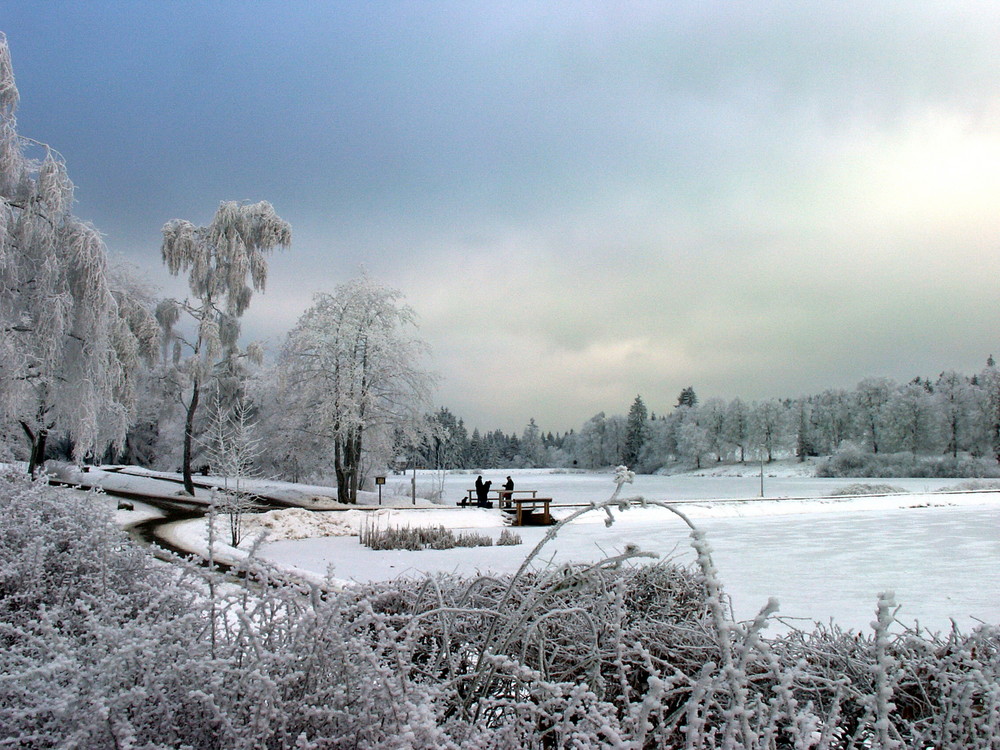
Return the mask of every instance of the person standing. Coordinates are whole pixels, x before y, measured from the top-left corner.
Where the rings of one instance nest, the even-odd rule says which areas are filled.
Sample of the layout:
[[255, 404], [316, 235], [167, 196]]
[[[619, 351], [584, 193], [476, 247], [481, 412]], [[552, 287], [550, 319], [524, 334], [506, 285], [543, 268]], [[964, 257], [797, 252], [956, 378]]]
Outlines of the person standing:
[[488, 495], [490, 487], [492, 483], [491, 481], [484, 482], [481, 475], [478, 475], [475, 486], [477, 497], [477, 502], [480, 507], [488, 507]]
[[508, 475], [503, 486], [503, 491], [501, 494], [501, 507], [503, 507], [505, 502], [509, 506], [511, 502], [514, 485], [512, 478]]

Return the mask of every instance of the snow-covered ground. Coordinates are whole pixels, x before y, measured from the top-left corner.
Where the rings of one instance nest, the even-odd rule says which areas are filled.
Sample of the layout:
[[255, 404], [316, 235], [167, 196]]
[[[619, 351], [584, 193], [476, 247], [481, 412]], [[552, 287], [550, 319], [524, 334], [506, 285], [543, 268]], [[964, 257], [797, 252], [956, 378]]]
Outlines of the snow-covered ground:
[[[904, 495], [832, 499], [819, 497], [853, 482], [801, 477], [794, 466], [765, 470], [765, 499], [760, 499], [760, 476], [638, 476], [621, 495], [674, 502], [708, 535], [716, 563], [739, 619], [751, 618], [773, 595], [780, 603], [782, 617], [835, 622], [845, 628], [868, 629], [880, 591], [895, 590], [900, 621], [936, 630], [949, 629], [952, 619], [966, 630], [980, 621], [1000, 623], [1000, 524], [1000, 491], [939, 494], [932, 491], [957, 484], [955, 480], [894, 479], [883, 482], [908, 490]], [[454, 529], [475, 528], [497, 537], [503, 527], [499, 510], [455, 507], [454, 503], [474, 481], [476, 474], [450, 474], [443, 479], [447, 506], [386, 508], [310, 514], [295, 510], [272, 512], [261, 519], [270, 533], [260, 555], [280, 567], [317, 577], [328, 575], [342, 582], [390, 579], [436, 572], [513, 572], [547, 529], [533, 526], [516, 529], [524, 541], [520, 546], [443, 550], [376, 552], [361, 546], [355, 534], [363, 523], [406, 526], [441, 525]], [[634, 544], [665, 559], [692, 562], [687, 528], [673, 513], [657, 508], [632, 508], [607, 529], [600, 514], [590, 513], [563, 529], [538, 558], [539, 565], [598, 560]], [[510, 472], [518, 489], [534, 489], [562, 504], [607, 499], [615, 487], [610, 474], [533, 471]], [[186, 522], [174, 530], [175, 540], [186, 546], [205, 549], [205, 522]], [[410, 477], [390, 477], [389, 497], [406, 498], [410, 490]], [[440, 478], [418, 474], [417, 487], [440, 486]], [[508, 472], [491, 472], [487, 478], [501, 484]], [[716, 501], [744, 497], [744, 502]]]
[[[878, 593], [894, 589], [903, 621], [941, 630], [954, 621], [966, 629], [981, 621], [1000, 623], [1000, 538], [1000, 491], [937, 495], [934, 491], [959, 484], [954, 480], [898, 479], [878, 481], [907, 490], [907, 495], [835, 499], [822, 498], [853, 482], [842, 479], [817, 479], [805, 475], [812, 467], [791, 463], [764, 467], [762, 500], [760, 466], [710, 467], [695, 475], [637, 476], [622, 494], [675, 503], [706, 532], [738, 618], [751, 618], [770, 596], [779, 599], [783, 617], [836, 622], [843, 627], [864, 629], [871, 619]], [[442, 525], [452, 529], [476, 528], [497, 537], [503, 524], [499, 511], [454, 506], [476, 480], [473, 472], [438, 474], [423, 471], [416, 476], [417, 503], [413, 504], [413, 476], [389, 476], [378, 509], [378, 494], [364, 493], [365, 511], [337, 505], [333, 488], [259, 480], [259, 490], [306, 508], [275, 511], [252, 518], [247, 541], [267, 531], [262, 557], [281, 567], [312, 578], [330, 575], [342, 582], [386, 579], [437, 572], [512, 572], [547, 530], [529, 527], [517, 530], [524, 542], [519, 546], [412, 552], [374, 552], [359, 545], [356, 535], [362, 525]], [[673, 515], [659, 509], [631, 509], [608, 529], [599, 513], [583, 517], [562, 531], [539, 558], [539, 564], [591, 561], [634, 544], [663, 558], [692, 561], [685, 525]], [[534, 489], [558, 503], [584, 503], [609, 498], [614, 486], [609, 473], [526, 470], [485, 472], [498, 487], [510, 472], [518, 489]], [[124, 473], [92, 469], [86, 478], [90, 484], [136, 493], [183, 495], [174, 475], [134, 470]], [[179, 523], [170, 532], [176, 544], [206, 554], [205, 521]], [[137, 501], [132, 511], [117, 510], [118, 523], [128, 525], [156, 516], [160, 512]], [[207, 504], [211, 491], [198, 490], [196, 499]], [[68, 469], [67, 480], [82, 474]], [[716, 502], [744, 497], [744, 502]], [[231, 558], [245, 554], [229, 549]], [[438, 495], [437, 504], [424, 498]]]

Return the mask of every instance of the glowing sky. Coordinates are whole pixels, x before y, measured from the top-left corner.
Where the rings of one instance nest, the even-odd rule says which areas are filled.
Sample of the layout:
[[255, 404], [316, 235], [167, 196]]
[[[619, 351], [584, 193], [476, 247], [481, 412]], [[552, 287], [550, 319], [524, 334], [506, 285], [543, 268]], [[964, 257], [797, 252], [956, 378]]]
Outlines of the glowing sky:
[[108, 246], [144, 268], [165, 293], [178, 293], [159, 260], [160, 228], [172, 217], [207, 224], [220, 200], [269, 200], [294, 229], [293, 248], [273, 258], [268, 291], [254, 301], [243, 327], [276, 347], [316, 291], [329, 291], [362, 269], [403, 292], [434, 352], [429, 365], [443, 376], [436, 400], [475, 426], [520, 431], [532, 416], [546, 430], [577, 428], [597, 411], [624, 414], [637, 393], [654, 412], [671, 408], [682, 386], [693, 385], [700, 397], [795, 397], [880, 374], [902, 380], [950, 369], [977, 372], [991, 352], [1000, 355], [1000, 3], [922, 1], [696, 2], [8, 2], [0, 10], [21, 95], [18, 132], [59, 149], [77, 186], [77, 214], [104, 231]]

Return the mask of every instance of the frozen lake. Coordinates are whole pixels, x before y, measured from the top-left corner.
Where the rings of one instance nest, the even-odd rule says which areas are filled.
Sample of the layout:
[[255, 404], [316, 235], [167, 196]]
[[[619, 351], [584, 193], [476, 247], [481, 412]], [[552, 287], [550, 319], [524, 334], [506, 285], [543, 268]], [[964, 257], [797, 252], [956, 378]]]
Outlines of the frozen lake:
[[[833, 621], [845, 628], [866, 630], [873, 618], [878, 594], [889, 589], [895, 591], [901, 621], [940, 630], [949, 628], [952, 618], [965, 630], [982, 621], [1000, 624], [1000, 517], [1000, 493], [928, 496], [927, 491], [956, 484], [955, 480], [884, 480], [915, 494], [854, 500], [756, 501], [736, 504], [703, 502], [713, 499], [759, 495], [759, 477], [639, 477], [621, 493], [677, 502], [707, 534], [721, 575], [738, 619], [752, 618], [771, 596], [779, 599], [781, 617]], [[264, 556], [275, 562], [346, 580], [377, 580], [435, 572], [512, 572], [546, 530], [528, 527], [517, 530], [524, 542], [523, 546], [413, 552], [376, 552], [360, 546], [355, 536], [271, 542], [265, 546]], [[546, 549], [540, 560], [553, 563], [594, 560], [632, 545], [684, 562], [693, 560], [685, 524], [663, 509], [631, 509], [608, 529], [594, 513], [564, 529]], [[517, 487], [537, 489], [563, 503], [609, 498], [613, 487], [610, 475], [511, 472]], [[446, 510], [392, 511], [398, 524], [466, 525], [497, 535], [499, 514], [496, 510], [456, 509], [453, 504]], [[853, 480], [823, 480], [800, 477], [765, 477], [765, 493], [773, 497], [818, 498]], [[445, 498], [461, 497], [476, 475], [447, 476]], [[408, 489], [408, 483], [395, 476], [399, 490]], [[495, 481], [501, 483], [507, 472], [496, 472]]]
[[895, 591], [899, 619], [911, 625], [916, 621], [935, 630], [948, 629], [952, 617], [966, 630], [979, 621], [1000, 624], [1000, 505], [974, 507], [934, 507], [745, 518], [717, 518], [700, 521], [713, 547], [716, 564], [733, 599], [738, 617], [748, 617], [772, 595], [780, 601], [782, 615], [812, 619], [834, 618], [842, 627], [865, 628], [873, 618], [878, 592]]
[[[731, 467], [729, 471], [741, 471], [744, 476], [711, 476], [677, 475], [671, 476], [637, 475], [633, 483], [625, 486], [623, 492], [628, 495], [643, 495], [650, 499], [675, 501], [726, 498], [756, 498], [761, 496], [761, 481], [756, 464], [748, 464], [743, 467]], [[517, 489], [537, 489], [540, 495], [552, 497], [558, 503], [588, 502], [608, 498], [614, 488], [611, 473], [555, 473], [551, 470], [497, 470], [482, 473], [484, 480], [492, 480], [494, 488], [499, 488], [510, 473]], [[856, 482], [890, 484], [915, 493], [929, 492], [956, 485], [960, 480], [950, 479], [884, 479], [862, 480], [816, 478], [794, 474], [796, 465], [783, 465], [764, 468], [763, 497], [771, 498], [817, 497], [829, 495], [836, 490]], [[446, 473], [442, 498], [445, 504], [460, 500], [473, 486], [477, 473]], [[388, 476], [384, 491], [388, 494], [409, 495], [411, 475]], [[417, 475], [417, 496], [424, 496], [439, 486], [433, 473], [420, 471]]]

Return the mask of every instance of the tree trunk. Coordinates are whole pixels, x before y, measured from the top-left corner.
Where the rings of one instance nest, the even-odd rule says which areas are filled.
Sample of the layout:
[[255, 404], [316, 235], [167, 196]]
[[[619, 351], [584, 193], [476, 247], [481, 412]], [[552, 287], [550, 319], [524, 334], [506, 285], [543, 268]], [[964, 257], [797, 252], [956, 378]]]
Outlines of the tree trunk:
[[25, 422], [21, 421], [20, 423], [31, 444], [31, 449], [28, 470], [29, 475], [33, 477], [37, 476], [38, 468], [44, 465], [48, 430], [43, 428], [36, 432], [31, 429]]
[[346, 504], [350, 503], [348, 472], [345, 465], [344, 452], [344, 448], [342, 440], [339, 437], [335, 439], [334, 455], [335, 471], [337, 479], [337, 484], [338, 502]]
[[359, 430], [354, 438], [351, 451], [352, 467], [350, 491], [352, 503], [357, 503], [357, 495], [359, 487], [362, 443], [362, 432]]
[[338, 483], [338, 500], [343, 503], [357, 504], [357, 496], [361, 440], [361, 435], [352, 433], [346, 439], [337, 442], [335, 453], [335, 465]]
[[186, 492], [194, 497], [195, 491], [193, 483], [191, 469], [194, 419], [200, 396], [199, 382], [195, 378], [191, 400], [187, 408], [184, 434], [182, 467], [183, 485]]

